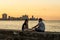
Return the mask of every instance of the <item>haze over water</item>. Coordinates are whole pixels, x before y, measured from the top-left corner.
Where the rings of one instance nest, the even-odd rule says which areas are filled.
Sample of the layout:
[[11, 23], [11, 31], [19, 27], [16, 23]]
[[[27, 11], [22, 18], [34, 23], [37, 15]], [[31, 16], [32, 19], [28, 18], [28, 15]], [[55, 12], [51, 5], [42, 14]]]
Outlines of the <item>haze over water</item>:
[[[21, 30], [22, 24], [25, 22], [23, 21], [0, 21], [0, 29], [8, 29], [17, 30]], [[58, 32], [60, 32], [60, 21], [56, 20], [52, 20], [54, 21], [51, 20], [49, 21], [44, 21], [46, 30], [45, 31]], [[29, 21], [29, 28], [31, 28], [35, 26], [38, 22], [39, 21]]]

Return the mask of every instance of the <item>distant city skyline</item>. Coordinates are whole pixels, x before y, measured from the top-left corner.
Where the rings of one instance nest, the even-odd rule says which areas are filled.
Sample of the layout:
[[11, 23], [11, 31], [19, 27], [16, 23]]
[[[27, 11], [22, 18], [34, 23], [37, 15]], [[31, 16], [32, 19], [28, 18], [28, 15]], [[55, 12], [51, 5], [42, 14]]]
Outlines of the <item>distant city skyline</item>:
[[42, 18], [46, 20], [60, 20], [60, 0], [0, 0], [0, 19], [2, 16], [1, 16], [3, 13], [7, 13], [9, 15], [7, 16], [18, 17], [26, 14], [27, 15], [30, 17], [33, 15], [37, 18], [38, 16], [38, 18]]
[[19, 17], [15, 17], [9, 16], [5, 13], [3, 13], [2, 15], [2, 19], [1, 17], [0, 20], [26, 20], [24, 19], [33, 20], [38, 20], [38, 18], [36, 18], [32, 15], [30, 19], [28, 15], [26, 15], [26, 14]]

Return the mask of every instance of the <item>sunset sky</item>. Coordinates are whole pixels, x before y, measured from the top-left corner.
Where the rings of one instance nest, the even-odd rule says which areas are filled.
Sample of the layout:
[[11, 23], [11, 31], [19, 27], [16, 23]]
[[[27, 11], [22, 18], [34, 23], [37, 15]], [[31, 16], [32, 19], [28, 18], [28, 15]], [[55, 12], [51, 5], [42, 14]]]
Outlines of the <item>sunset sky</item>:
[[0, 0], [0, 19], [1, 17], [1, 16], [3, 13], [7, 13], [8, 15], [9, 17], [9, 15], [15, 17], [19, 17], [26, 14], [29, 15], [30, 18], [33, 14], [35, 17], [41, 18], [40, 17], [47, 20], [60, 20], [60, 0]]

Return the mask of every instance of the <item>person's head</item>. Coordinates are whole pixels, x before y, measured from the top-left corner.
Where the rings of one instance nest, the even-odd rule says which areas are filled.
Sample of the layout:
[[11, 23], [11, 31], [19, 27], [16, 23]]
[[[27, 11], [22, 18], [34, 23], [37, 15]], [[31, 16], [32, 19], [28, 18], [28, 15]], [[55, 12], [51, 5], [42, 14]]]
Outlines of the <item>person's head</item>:
[[41, 18], [39, 18], [39, 22], [43, 21], [43, 19]]
[[25, 19], [25, 23], [28, 23], [28, 19]]

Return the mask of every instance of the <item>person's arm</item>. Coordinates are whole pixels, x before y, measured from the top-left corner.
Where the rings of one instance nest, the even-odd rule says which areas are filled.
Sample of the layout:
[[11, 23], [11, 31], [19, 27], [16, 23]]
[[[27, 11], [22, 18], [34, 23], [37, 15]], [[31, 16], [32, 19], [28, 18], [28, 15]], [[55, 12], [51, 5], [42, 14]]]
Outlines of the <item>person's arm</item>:
[[39, 25], [37, 24], [37, 25], [33, 27], [35, 28]]
[[38, 23], [37, 25], [32, 28], [35, 28], [40, 24]]

